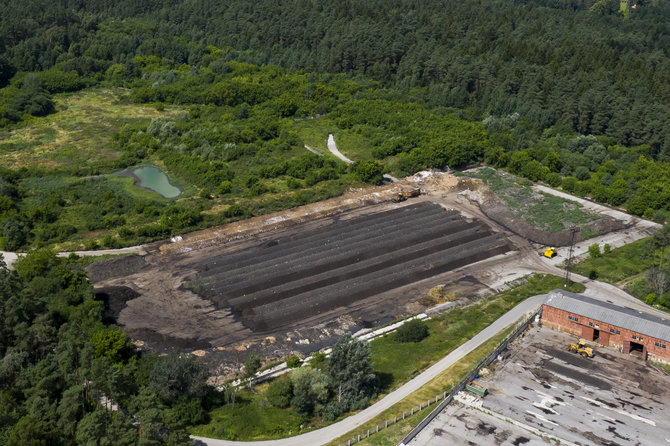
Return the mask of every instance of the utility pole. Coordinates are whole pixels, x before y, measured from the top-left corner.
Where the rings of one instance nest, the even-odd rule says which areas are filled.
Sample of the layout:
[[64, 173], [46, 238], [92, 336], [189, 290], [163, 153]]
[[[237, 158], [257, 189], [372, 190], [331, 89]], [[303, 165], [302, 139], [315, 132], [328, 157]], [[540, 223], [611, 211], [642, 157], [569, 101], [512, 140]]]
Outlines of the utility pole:
[[565, 275], [564, 288], [567, 287], [570, 280], [570, 270], [572, 262], [572, 259], [574, 251], [574, 246], [576, 234], [579, 230], [578, 226], [572, 225], [570, 228], [570, 245]]

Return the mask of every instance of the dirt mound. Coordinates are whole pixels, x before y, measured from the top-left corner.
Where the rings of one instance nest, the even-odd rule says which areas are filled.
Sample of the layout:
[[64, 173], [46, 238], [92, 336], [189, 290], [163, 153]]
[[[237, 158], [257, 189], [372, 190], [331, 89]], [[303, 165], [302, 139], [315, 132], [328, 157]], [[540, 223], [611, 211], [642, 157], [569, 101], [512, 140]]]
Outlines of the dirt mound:
[[89, 277], [93, 282], [97, 282], [111, 278], [129, 275], [135, 273], [145, 266], [146, 262], [144, 257], [137, 255], [125, 255], [123, 256], [111, 258], [98, 261], [86, 267], [86, 271]]
[[[486, 194], [487, 200], [480, 206], [483, 213], [494, 221], [507, 229], [528, 240], [545, 245], [552, 246], [565, 246], [570, 244], [572, 235], [568, 228], [558, 232], [552, 232], [540, 229], [533, 226], [526, 222], [522, 217], [515, 215], [502, 203], [492, 196], [492, 194]], [[580, 226], [582, 230], [575, 234], [575, 243], [591, 237], [594, 235], [606, 233], [624, 228], [625, 224], [621, 221], [604, 215], [598, 219], [587, 223]]]
[[[565, 246], [570, 244], [571, 238], [571, 232], [569, 228], [557, 232], [553, 232], [538, 228], [530, 224], [521, 216], [514, 214], [496, 195], [488, 186], [480, 180], [461, 177], [455, 189], [459, 191], [460, 195], [477, 204], [484, 215], [504, 228], [530, 241], [544, 245], [553, 246]], [[602, 234], [622, 229], [626, 227], [625, 223], [606, 215], [599, 215], [597, 219], [580, 225], [581, 230], [575, 234], [575, 243], [598, 234]]]
[[117, 323], [117, 320], [121, 312], [126, 306], [127, 302], [140, 296], [140, 294], [128, 287], [124, 286], [108, 286], [104, 287], [101, 287], [94, 290], [95, 295], [95, 299], [103, 302], [105, 307], [106, 323]]

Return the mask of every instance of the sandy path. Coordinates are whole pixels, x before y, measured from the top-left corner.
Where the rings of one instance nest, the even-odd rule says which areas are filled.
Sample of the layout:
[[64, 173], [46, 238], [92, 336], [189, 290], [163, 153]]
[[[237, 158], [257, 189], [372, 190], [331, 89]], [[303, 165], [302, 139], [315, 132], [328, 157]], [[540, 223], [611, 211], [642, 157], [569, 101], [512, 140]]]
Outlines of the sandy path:
[[322, 154], [318, 151], [317, 150], [306, 145], [303, 146], [309, 151], [317, 155], [321, 156]]
[[334, 155], [346, 163], [350, 164], [354, 162], [341, 153], [338, 149], [335, 143], [334, 139], [333, 134], [329, 134], [329, 136], [327, 144], [329, 151]]

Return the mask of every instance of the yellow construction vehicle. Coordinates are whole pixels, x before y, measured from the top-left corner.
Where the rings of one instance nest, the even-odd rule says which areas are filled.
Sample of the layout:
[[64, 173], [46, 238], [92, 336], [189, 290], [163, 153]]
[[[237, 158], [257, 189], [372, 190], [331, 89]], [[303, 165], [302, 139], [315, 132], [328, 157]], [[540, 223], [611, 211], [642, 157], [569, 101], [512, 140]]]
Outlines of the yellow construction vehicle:
[[568, 349], [569, 351], [580, 354], [582, 357], [587, 358], [593, 357], [593, 349], [587, 346], [585, 341], [580, 340], [578, 344], [571, 344]]
[[415, 197], [420, 195], [421, 191], [420, 189], [414, 189], [408, 192], [403, 191], [399, 192], [392, 197], [392, 201], [398, 203], [396, 202], [401, 202], [407, 200], [408, 198]]
[[553, 247], [548, 247], [544, 252], [540, 252], [540, 255], [548, 258], [552, 258], [558, 255], [557, 250]]

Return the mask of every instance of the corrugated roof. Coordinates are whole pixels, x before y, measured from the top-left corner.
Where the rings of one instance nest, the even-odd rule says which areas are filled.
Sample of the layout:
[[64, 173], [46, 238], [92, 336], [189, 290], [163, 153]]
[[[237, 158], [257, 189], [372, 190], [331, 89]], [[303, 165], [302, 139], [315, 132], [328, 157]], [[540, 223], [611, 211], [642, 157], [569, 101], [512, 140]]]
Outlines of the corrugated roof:
[[670, 320], [664, 319], [627, 308], [600, 301], [592, 298], [558, 289], [549, 292], [543, 304], [585, 317], [662, 340], [670, 342]]

